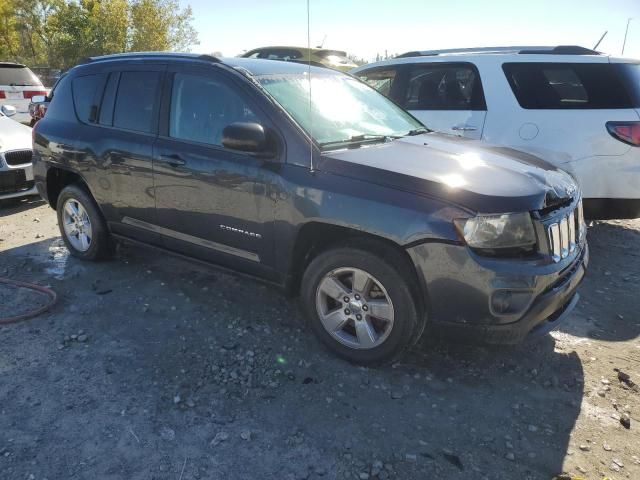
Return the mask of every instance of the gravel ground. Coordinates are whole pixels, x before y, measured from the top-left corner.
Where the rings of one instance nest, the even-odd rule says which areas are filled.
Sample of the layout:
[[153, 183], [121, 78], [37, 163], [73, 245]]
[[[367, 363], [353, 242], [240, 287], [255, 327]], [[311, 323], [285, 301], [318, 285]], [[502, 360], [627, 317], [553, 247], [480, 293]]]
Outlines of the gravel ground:
[[[0, 479], [338, 479], [549, 479], [564, 473], [587, 479], [640, 479], [640, 293], [640, 220], [601, 222], [590, 227], [591, 266], [580, 292], [583, 298], [568, 323], [548, 337], [512, 348], [487, 348], [448, 344], [426, 339], [400, 363], [384, 369], [365, 369], [346, 364], [327, 353], [303, 326], [297, 306], [270, 287], [137, 247], [122, 246], [113, 261], [87, 264], [69, 257], [58, 235], [54, 212], [41, 202], [33, 200], [0, 211], [0, 276], [49, 285], [60, 297], [51, 313], [24, 323], [0, 327]], [[0, 298], [16, 298], [5, 291]]]

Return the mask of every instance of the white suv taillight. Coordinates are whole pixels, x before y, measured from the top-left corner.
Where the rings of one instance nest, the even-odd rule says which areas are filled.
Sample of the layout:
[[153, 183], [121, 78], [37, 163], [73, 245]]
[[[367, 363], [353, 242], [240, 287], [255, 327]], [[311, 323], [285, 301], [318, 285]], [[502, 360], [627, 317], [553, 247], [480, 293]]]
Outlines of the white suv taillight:
[[628, 144], [635, 146], [640, 146], [640, 122], [620, 122], [613, 121], [607, 122], [606, 126], [609, 133], [616, 139]]

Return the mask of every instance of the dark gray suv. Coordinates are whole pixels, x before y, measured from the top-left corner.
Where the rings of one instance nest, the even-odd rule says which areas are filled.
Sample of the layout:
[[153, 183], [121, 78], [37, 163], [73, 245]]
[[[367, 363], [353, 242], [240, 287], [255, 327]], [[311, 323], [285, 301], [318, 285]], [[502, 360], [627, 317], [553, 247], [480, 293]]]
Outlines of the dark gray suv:
[[34, 172], [39, 193], [56, 209], [62, 235], [72, 255], [92, 261], [110, 255], [113, 239], [136, 241], [257, 277], [300, 297], [310, 327], [324, 344], [343, 358], [362, 364], [376, 364], [394, 359], [422, 335], [441, 329], [493, 343], [517, 343], [533, 332], [543, 333], [558, 325], [578, 301], [576, 289], [584, 274], [588, 257], [580, 194], [572, 177], [531, 155], [429, 132], [418, 121], [364, 83], [341, 72], [286, 62], [171, 54], [129, 54], [94, 58], [72, 69], [54, 88], [46, 115], [35, 127]]

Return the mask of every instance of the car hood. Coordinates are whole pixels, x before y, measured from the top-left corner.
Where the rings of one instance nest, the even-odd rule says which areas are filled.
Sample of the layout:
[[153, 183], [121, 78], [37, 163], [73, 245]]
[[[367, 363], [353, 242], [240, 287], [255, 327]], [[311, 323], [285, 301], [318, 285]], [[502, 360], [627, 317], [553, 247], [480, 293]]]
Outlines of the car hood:
[[32, 147], [31, 128], [28, 127], [17, 122], [6, 116], [0, 116], [0, 152], [12, 150], [31, 149]]
[[569, 174], [535, 156], [509, 148], [494, 146], [478, 141], [463, 139], [435, 133], [400, 138], [390, 142], [357, 148], [324, 153], [318, 169], [379, 184], [440, 198], [480, 213], [499, 213], [538, 210], [561, 204], [579, 194], [577, 184]]

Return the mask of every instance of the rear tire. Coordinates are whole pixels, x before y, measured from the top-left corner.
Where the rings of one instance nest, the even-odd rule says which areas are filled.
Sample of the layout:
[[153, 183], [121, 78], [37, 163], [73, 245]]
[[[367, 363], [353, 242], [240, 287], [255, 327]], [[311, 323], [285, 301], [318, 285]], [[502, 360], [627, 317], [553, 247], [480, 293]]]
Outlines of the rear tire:
[[323, 344], [340, 357], [357, 364], [370, 366], [384, 364], [394, 361], [414, 342], [422, 330], [420, 307], [410, 285], [412, 274], [401, 256], [387, 247], [370, 242], [333, 248], [322, 253], [312, 260], [303, 276], [301, 290], [302, 305], [314, 333]]
[[73, 256], [86, 260], [96, 261], [109, 258], [113, 250], [112, 243], [107, 226], [96, 203], [90, 194], [81, 186], [77, 184], [71, 184], [64, 188], [59, 194], [56, 207], [59, 228], [65, 245]]

